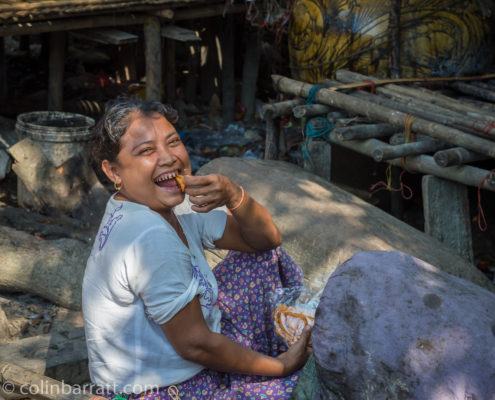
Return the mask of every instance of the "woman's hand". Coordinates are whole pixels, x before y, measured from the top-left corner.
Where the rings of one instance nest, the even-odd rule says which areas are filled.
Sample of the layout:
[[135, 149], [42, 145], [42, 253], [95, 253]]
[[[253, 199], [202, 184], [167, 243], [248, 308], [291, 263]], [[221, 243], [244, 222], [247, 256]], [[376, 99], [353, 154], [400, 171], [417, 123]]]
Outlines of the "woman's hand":
[[291, 346], [287, 352], [283, 353], [276, 358], [284, 364], [284, 376], [290, 375], [304, 366], [308, 358], [312, 351], [312, 349], [309, 343], [311, 331], [311, 327], [307, 326], [304, 329], [300, 339], [296, 343]]
[[224, 176], [215, 174], [211, 174], [204, 176], [196, 176], [186, 175], [184, 178], [184, 183], [186, 186], [185, 192], [189, 195], [189, 201], [193, 203], [192, 210], [199, 212], [208, 212], [215, 208], [226, 205], [230, 209], [241, 199], [242, 193], [241, 187]]
[[224, 176], [215, 174], [203, 176], [185, 176], [184, 181], [186, 185], [185, 191], [189, 196], [189, 201], [193, 204], [192, 209], [197, 212], [206, 212], [225, 205], [229, 210], [226, 227], [223, 236], [214, 243], [217, 247], [223, 249], [243, 251], [247, 252], [264, 251], [275, 248], [281, 244], [282, 240], [280, 233], [266, 209], [249, 196], [241, 187]]

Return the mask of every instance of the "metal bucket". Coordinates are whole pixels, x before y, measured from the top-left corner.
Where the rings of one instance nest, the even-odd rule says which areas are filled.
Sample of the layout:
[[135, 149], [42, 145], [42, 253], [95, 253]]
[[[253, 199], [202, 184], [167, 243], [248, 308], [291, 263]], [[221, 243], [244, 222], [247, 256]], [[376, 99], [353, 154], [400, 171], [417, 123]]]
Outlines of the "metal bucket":
[[[35, 142], [41, 149], [49, 161], [65, 175], [74, 181], [76, 186], [80, 182], [84, 181], [84, 177], [80, 175], [85, 171], [90, 169], [89, 162], [88, 142], [91, 138], [91, 129], [95, 122], [92, 118], [78, 114], [54, 111], [37, 111], [18, 115], [15, 128], [19, 136], [20, 140], [28, 138]], [[19, 178], [18, 183], [18, 202], [20, 206], [36, 208], [37, 204], [32, 195]], [[78, 163], [66, 162], [77, 157]], [[65, 164], [67, 168], [61, 168]]]

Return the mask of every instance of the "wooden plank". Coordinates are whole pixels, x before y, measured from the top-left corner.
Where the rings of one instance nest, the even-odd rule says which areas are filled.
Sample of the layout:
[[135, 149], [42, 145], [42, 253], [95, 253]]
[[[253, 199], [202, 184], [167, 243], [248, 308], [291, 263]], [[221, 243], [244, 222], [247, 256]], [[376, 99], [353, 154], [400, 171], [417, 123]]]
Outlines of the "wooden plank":
[[161, 36], [171, 39], [183, 42], [201, 41], [201, 38], [196, 33], [196, 32], [191, 30], [174, 25], [169, 24], [162, 27], [161, 30]]
[[467, 188], [465, 185], [449, 181], [429, 175], [425, 175], [422, 180], [423, 205], [424, 211], [425, 225], [424, 229], [426, 233], [434, 237], [449, 246], [471, 263], [474, 262], [472, 243], [471, 226]]
[[71, 31], [70, 33], [75, 36], [81, 38], [99, 43], [105, 44], [122, 45], [132, 43], [137, 43], [139, 38], [137, 35], [122, 31], [117, 29], [111, 28], [102, 28], [98, 29], [84, 30]]

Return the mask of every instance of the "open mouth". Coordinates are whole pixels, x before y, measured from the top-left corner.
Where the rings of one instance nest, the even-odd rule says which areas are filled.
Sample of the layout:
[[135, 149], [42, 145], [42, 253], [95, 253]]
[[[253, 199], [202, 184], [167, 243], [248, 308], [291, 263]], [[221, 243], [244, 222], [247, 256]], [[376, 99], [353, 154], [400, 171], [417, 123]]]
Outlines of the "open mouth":
[[154, 179], [154, 183], [159, 186], [162, 187], [178, 187], [177, 181], [175, 179], [179, 172], [175, 171], [173, 172], [167, 173], [160, 175], [156, 178]]

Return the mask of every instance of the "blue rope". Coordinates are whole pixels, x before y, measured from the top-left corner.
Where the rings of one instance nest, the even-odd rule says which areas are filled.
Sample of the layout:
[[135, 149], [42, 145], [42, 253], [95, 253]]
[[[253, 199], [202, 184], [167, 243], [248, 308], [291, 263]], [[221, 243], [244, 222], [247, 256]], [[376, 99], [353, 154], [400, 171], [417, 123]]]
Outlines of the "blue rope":
[[310, 138], [311, 139], [322, 137], [326, 140], [329, 139], [328, 135], [335, 126], [334, 124], [330, 124], [326, 118], [320, 117], [315, 117], [308, 120], [305, 126], [305, 130], [306, 138], [304, 145], [302, 147], [302, 152], [303, 156], [310, 164], [314, 171], [315, 167], [308, 146]]
[[[314, 172], [315, 167], [308, 146], [310, 138], [325, 137], [328, 141], [328, 133], [333, 129], [334, 125], [329, 123], [325, 118], [321, 117], [316, 117], [307, 121], [305, 128], [306, 140], [302, 148], [302, 152], [303, 156], [310, 164]], [[306, 101], [306, 104], [310, 105], [315, 103], [316, 99], [315, 99], [317, 92], [321, 89], [326, 87], [322, 85], [313, 85], [309, 91]], [[314, 125], [312, 122], [320, 121], [320, 124]]]
[[321, 89], [326, 87], [322, 85], [313, 85], [309, 91], [306, 101], [306, 104], [311, 105], [309, 104], [314, 104], [316, 100], [315, 97], [316, 97], [316, 93]]

